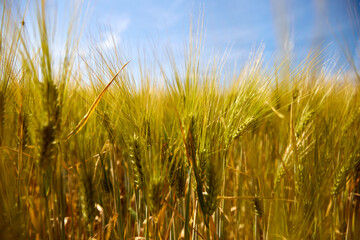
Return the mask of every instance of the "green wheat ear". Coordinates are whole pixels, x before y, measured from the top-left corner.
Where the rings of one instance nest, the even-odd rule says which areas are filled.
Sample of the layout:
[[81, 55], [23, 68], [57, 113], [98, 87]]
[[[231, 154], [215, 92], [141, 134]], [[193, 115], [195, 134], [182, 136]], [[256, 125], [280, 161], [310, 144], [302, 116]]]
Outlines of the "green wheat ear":
[[360, 154], [352, 154], [346, 161], [343, 165], [336, 173], [333, 184], [331, 192], [332, 195], [335, 196], [341, 192], [345, 187], [346, 183], [350, 176], [350, 173], [355, 170], [359, 166], [360, 162]]
[[146, 188], [147, 188], [147, 199], [148, 199], [147, 203], [150, 209], [150, 211], [155, 217], [158, 214], [160, 209], [161, 209], [161, 205], [163, 198], [163, 194], [164, 186], [163, 179], [160, 177], [155, 177], [151, 179]]
[[[80, 166], [79, 174], [80, 176], [80, 201], [82, 210], [82, 214], [89, 229], [93, 228], [92, 227], [92, 224], [95, 218], [95, 192], [92, 175], [89, 171], [85, 169], [85, 166]], [[81, 162], [85, 163], [85, 160]]]
[[205, 213], [210, 216], [212, 215], [217, 208], [218, 201], [218, 196], [219, 196], [221, 192], [222, 182], [222, 174], [221, 166], [215, 163], [215, 161], [211, 161], [215, 159], [211, 159], [208, 164], [207, 169], [206, 183], [205, 208]]
[[342, 130], [343, 133], [346, 133], [351, 126], [360, 116], [360, 106], [354, 111], [353, 111], [351, 115], [347, 119], [346, 123], [343, 125]]
[[171, 150], [168, 157], [168, 163], [167, 167], [168, 175], [168, 180], [170, 187], [174, 189], [177, 199], [180, 200], [184, 197], [185, 193], [186, 185], [186, 171], [187, 173], [185, 162], [183, 158], [179, 153], [175, 153]]
[[113, 193], [113, 187], [112, 183], [110, 179], [110, 172], [108, 168], [107, 168], [104, 160], [104, 156], [101, 154], [99, 154], [101, 167], [101, 178], [100, 183], [103, 190], [107, 193]]
[[283, 165], [279, 165], [276, 172], [276, 176], [274, 182], [274, 189], [277, 189], [283, 177], [285, 176], [286, 172]]
[[241, 126], [233, 133], [233, 137], [232, 137], [234, 140], [237, 139], [243, 135], [248, 131], [249, 131], [255, 122], [256, 122], [254, 117], [252, 116], [248, 118], [247, 118]]
[[300, 120], [299, 124], [296, 126], [295, 133], [297, 137], [299, 137], [308, 124], [311, 122], [315, 114], [315, 112], [314, 110], [310, 110], [305, 113]]
[[254, 197], [252, 201], [253, 206], [255, 213], [258, 217], [262, 217], [264, 212], [263, 205], [263, 200], [259, 197], [261, 194], [260, 190], [260, 186], [258, 177], [254, 176], [251, 176], [251, 180], [252, 190]]
[[61, 113], [61, 109], [59, 105], [59, 99], [57, 87], [50, 81], [49, 82], [41, 84], [41, 89], [43, 93], [43, 101], [44, 107], [46, 111], [46, 116], [47, 120], [40, 130], [40, 139], [39, 166], [45, 170], [54, 163], [56, 152], [56, 144], [55, 142], [59, 136], [60, 129], [61, 125], [61, 118], [60, 120]]
[[134, 168], [134, 172], [135, 182], [136, 186], [140, 189], [144, 189], [144, 176], [142, 158], [143, 158], [142, 151], [143, 151], [141, 146], [139, 138], [136, 136], [134, 136], [132, 147], [131, 161]]
[[186, 184], [186, 173], [187, 171], [184, 159], [181, 159], [178, 167], [176, 171], [176, 183], [175, 187], [176, 191], [176, 195], [177, 199], [181, 200], [185, 196]]
[[257, 195], [252, 201], [254, 210], [256, 215], [259, 217], [262, 217], [263, 215], [263, 204], [261, 200]]
[[54, 163], [55, 156], [55, 127], [52, 125], [47, 125], [43, 127], [42, 127], [40, 136], [41, 138], [40, 143], [39, 164], [40, 167], [45, 170], [46, 169]]

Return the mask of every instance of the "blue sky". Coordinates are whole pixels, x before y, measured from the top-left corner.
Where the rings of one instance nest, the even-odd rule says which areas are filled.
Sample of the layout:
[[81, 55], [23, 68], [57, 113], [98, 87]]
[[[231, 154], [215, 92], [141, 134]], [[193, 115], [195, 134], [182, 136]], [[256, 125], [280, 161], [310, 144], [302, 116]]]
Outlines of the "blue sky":
[[[199, 17], [203, 13], [205, 40], [203, 46], [203, 57], [208, 58], [214, 55], [220, 55], [228, 50], [228, 65], [233, 66], [235, 62], [241, 66], [261, 44], [264, 48], [264, 57], [267, 62], [271, 62], [276, 57], [287, 51], [291, 52], [298, 61], [312, 49], [319, 46], [327, 47], [326, 53], [331, 57], [339, 56], [338, 65], [346, 64], [346, 59], [340, 54], [338, 42], [345, 43], [355, 58], [360, 59], [355, 50], [359, 45], [359, 36], [353, 33], [351, 21], [349, 17], [349, 6], [350, 2], [354, 13], [358, 13], [360, 0], [221, 0], [198, 1], [194, 0], [176, 0], [172, 1], [164, 0], [151, 1], [141, 0], [93, 0], [84, 2], [83, 6], [86, 11], [85, 26], [83, 37], [85, 42], [91, 37], [104, 48], [112, 49], [110, 38], [111, 35], [119, 49], [126, 49], [126, 56], [133, 59], [137, 57], [137, 51], [149, 50], [159, 52], [168, 47], [175, 52], [182, 49], [189, 39], [190, 22], [195, 23], [195, 31]], [[78, 3], [78, 0], [66, 0], [58, 1], [50, 0], [48, 4], [56, 9], [59, 19], [57, 23], [59, 29], [61, 29], [73, 8], [74, 2]], [[30, 5], [35, 1], [30, 0]]]
[[[205, 38], [203, 53], [205, 57], [217, 53], [222, 53], [229, 49], [228, 62], [237, 62], [241, 65], [247, 60], [250, 54], [262, 44], [265, 49], [265, 57], [270, 59], [281, 53], [284, 48], [300, 57], [307, 54], [309, 50], [320, 45], [327, 48], [328, 55], [336, 55], [338, 48], [338, 41], [343, 42], [346, 38], [347, 44], [354, 54], [358, 37], [353, 35], [348, 10], [349, 3], [355, 4], [359, 8], [359, 0], [258, 0], [218, 1], [212, 0], [206, 1], [182, 0], [168, 1], [164, 0], [156, 1], [134, 0], [94, 0], [89, 5], [90, 26], [110, 26], [118, 42], [137, 47], [146, 47], [150, 43], [154, 43], [158, 46], [169, 46], [176, 49], [181, 48], [188, 39], [190, 22], [197, 23], [201, 13], [203, 13]], [[345, 62], [345, 58], [341, 58], [341, 63]]]

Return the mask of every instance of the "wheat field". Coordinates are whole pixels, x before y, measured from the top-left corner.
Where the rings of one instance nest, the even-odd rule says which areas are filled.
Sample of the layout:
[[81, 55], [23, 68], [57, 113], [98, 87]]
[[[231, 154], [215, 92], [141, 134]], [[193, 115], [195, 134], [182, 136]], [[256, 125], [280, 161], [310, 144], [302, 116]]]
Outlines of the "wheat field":
[[[37, 45], [31, 45], [25, 27], [3, 3], [1, 27], [0, 74], [0, 239], [251, 239], [360, 239], [360, 79], [356, 68], [343, 71], [334, 71], [323, 62], [321, 49], [312, 52], [296, 66], [286, 57], [278, 64], [270, 68], [265, 67], [261, 48], [236, 75], [223, 69], [226, 62], [217, 57], [209, 61], [201, 57], [201, 34], [192, 38], [184, 51], [184, 62], [178, 63], [170, 53], [166, 61], [153, 66], [137, 65], [116, 53], [104, 54], [100, 47], [90, 46], [93, 58], [79, 59], [77, 37], [79, 33], [76, 27], [70, 28], [62, 58], [54, 61], [55, 55], [51, 43], [44, 0], [37, 11]], [[133, 74], [135, 67], [140, 74]]]

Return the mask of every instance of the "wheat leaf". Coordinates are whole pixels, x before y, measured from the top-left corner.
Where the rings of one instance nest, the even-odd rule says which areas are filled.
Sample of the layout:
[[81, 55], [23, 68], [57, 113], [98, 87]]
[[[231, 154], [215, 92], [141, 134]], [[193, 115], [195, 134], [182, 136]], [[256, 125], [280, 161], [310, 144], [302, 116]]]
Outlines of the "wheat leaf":
[[95, 100], [94, 102], [88, 111], [82, 119], [77, 125], [73, 131], [71, 131], [65, 140], [66, 141], [67, 141], [71, 138], [70, 137], [78, 133], [84, 126], [88, 120], [91, 115], [94, 111], [106, 91], [116, 78], [119, 74], [125, 67], [130, 61], [129, 61], [125, 63], [121, 68], [114, 76], [111, 80], [104, 88]]

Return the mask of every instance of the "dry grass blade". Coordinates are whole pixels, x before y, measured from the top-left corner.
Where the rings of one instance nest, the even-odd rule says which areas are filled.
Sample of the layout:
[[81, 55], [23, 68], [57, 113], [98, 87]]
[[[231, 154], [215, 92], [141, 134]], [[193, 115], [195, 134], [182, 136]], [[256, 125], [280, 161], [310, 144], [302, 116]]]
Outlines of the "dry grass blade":
[[270, 200], [281, 201], [290, 202], [294, 202], [294, 200], [292, 199], [284, 199], [271, 197], [267, 197], [249, 196], [219, 196], [216, 198], [220, 199], [231, 200], [250, 200], [259, 199]]
[[71, 131], [65, 140], [67, 141], [71, 138], [70, 137], [76, 134], [81, 130], [88, 120], [91, 115], [92, 114], [102, 98], [106, 91], [116, 78], [119, 74], [125, 67], [130, 61], [129, 61], [125, 63], [121, 68], [114, 76], [111, 80], [104, 88], [95, 100], [94, 102], [88, 111], [83, 118], [77, 125], [73, 131]]
[[[172, 206], [165, 200], [164, 201], [166, 204], [173, 212], [177, 216], [184, 222], [185, 222], [185, 218]], [[189, 227], [193, 230], [194, 230], [201, 239], [205, 239], [204, 238], [196, 229], [191, 226]]]
[[100, 233], [101, 233], [107, 229], [105, 228], [107, 228], [112, 224], [114, 224], [117, 220], [118, 216], [119, 215], [115, 213], [115, 214], [103, 228], [102, 228], [91, 238], [89, 239], [96, 239]]

